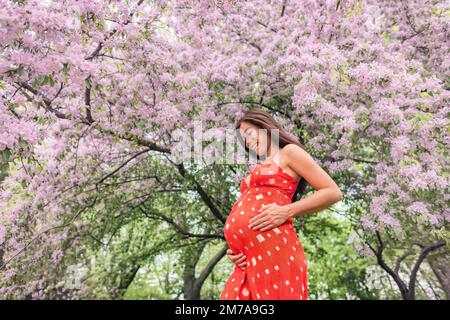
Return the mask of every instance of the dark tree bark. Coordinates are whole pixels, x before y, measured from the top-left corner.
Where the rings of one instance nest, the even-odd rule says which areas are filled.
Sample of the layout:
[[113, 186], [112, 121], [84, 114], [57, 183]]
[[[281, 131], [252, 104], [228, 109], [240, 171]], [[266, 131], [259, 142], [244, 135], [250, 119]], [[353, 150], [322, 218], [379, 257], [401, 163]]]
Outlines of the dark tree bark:
[[446, 300], [450, 300], [450, 260], [447, 253], [447, 255], [435, 257], [429, 257], [427, 260], [440, 285], [446, 296]]
[[131, 284], [135, 278], [141, 266], [139, 264], [135, 265], [131, 268], [131, 269], [126, 272], [125, 276], [124, 276], [120, 279], [120, 283], [118, 289], [118, 296], [123, 297], [128, 288]]
[[[415, 289], [417, 277], [417, 274], [422, 263], [430, 253], [439, 249], [440, 248], [445, 246], [445, 241], [442, 240], [428, 245], [424, 245], [417, 242], [413, 242], [405, 253], [397, 260], [395, 268], [393, 270], [386, 262], [383, 256], [383, 252], [385, 248], [385, 244], [381, 237], [380, 233], [377, 230], [376, 235], [378, 245], [375, 249], [367, 240], [366, 243], [377, 258], [377, 263], [390, 275], [397, 285], [404, 300], [415, 300]], [[400, 277], [399, 271], [401, 262], [408, 256], [413, 255], [412, 246], [417, 245], [421, 250], [417, 259], [414, 264], [407, 283]]]
[[198, 262], [206, 244], [205, 242], [201, 242], [194, 252], [190, 250], [190, 252], [185, 252], [185, 256], [183, 277], [184, 283], [184, 288], [183, 286], [185, 300], [200, 300], [201, 298], [200, 292], [203, 285], [208, 276], [210, 275], [215, 266], [221, 259], [225, 255], [229, 245], [225, 245], [208, 263], [205, 267], [200, 273], [198, 277], [195, 276], [195, 268]]

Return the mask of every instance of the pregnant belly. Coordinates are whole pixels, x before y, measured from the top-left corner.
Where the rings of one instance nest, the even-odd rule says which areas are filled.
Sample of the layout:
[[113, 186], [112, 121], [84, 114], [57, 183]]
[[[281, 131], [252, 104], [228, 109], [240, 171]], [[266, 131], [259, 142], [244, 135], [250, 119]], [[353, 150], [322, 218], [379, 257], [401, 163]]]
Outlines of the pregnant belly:
[[[235, 204], [227, 218], [224, 228], [224, 235], [228, 244], [235, 254], [241, 252], [245, 253], [257, 244], [254, 242], [263, 238], [265, 233], [269, 232], [271, 230], [262, 231], [249, 229], [249, 220], [260, 212], [263, 204], [267, 205], [268, 204], [275, 203], [279, 205], [285, 205], [290, 203], [290, 198], [280, 191], [271, 187], [270, 187], [251, 190], [241, 196]], [[282, 228], [292, 222], [291, 218], [278, 228]]]

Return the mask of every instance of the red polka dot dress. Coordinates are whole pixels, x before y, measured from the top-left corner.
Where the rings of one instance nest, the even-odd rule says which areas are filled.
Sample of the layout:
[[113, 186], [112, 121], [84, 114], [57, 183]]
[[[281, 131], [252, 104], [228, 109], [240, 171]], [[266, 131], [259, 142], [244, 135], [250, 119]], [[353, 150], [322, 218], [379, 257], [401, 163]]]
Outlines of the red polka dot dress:
[[257, 215], [263, 204], [275, 203], [279, 205], [285, 205], [290, 203], [298, 183], [294, 178], [284, 171], [273, 160], [256, 165], [250, 174], [250, 181], [248, 185], [245, 178], [240, 185], [241, 195], [233, 206], [224, 226], [224, 236], [233, 253], [237, 254], [243, 252], [246, 256], [246, 265], [243, 269], [236, 265], [220, 296], [220, 300], [306, 300], [308, 296], [307, 279], [307, 263], [305, 254], [293, 226], [293, 218], [289, 218], [283, 225], [266, 231], [252, 230], [248, 227], [249, 219]]

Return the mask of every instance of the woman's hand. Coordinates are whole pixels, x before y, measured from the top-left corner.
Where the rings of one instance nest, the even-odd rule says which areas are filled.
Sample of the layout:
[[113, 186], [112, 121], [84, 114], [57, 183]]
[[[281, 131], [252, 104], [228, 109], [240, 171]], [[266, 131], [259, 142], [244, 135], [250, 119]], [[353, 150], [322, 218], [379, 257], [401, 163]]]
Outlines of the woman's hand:
[[257, 230], [264, 231], [277, 227], [283, 224], [287, 219], [291, 217], [291, 212], [288, 210], [289, 206], [281, 206], [275, 203], [267, 205], [263, 204], [262, 209], [258, 214], [249, 220], [249, 228], [253, 230]]
[[228, 249], [226, 254], [231, 261], [242, 269], [244, 269], [244, 268], [246, 264], [246, 257], [243, 253], [235, 254], [234, 255], [231, 249]]

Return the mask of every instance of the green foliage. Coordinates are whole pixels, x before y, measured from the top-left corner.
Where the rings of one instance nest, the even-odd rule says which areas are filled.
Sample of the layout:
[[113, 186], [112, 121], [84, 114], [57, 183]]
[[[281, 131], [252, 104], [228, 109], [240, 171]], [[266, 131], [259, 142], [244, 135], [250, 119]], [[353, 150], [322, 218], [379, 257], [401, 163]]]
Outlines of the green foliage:
[[308, 281], [309, 295], [311, 299], [379, 299], [379, 289], [370, 286], [368, 280], [370, 275], [367, 268], [375, 263], [373, 260], [360, 256], [349, 239], [353, 236], [352, 226], [348, 220], [328, 211], [324, 211], [319, 213], [303, 216], [299, 225], [299, 238], [305, 252], [307, 258], [308, 272]]
[[2, 161], [0, 165], [0, 173], [3, 177], [8, 172], [9, 166], [9, 161], [11, 153], [10, 149], [8, 147], [1, 152], [2, 157], [1, 158]]

